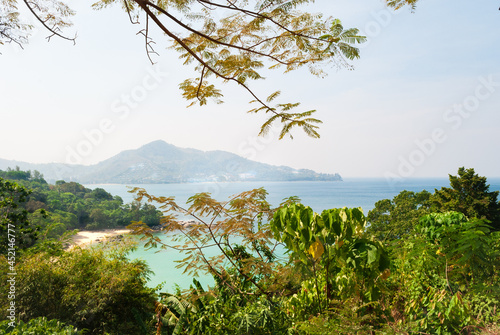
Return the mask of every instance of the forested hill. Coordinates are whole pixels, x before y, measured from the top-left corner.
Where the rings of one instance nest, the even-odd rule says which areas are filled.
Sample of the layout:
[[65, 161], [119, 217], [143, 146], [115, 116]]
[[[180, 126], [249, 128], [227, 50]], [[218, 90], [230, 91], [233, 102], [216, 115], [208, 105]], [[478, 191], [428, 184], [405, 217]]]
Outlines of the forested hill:
[[128, 184], [151, 183], [178, 183], [189, 182], [224, 181], [336, 181], [342, 180], [339, 174], [324, 174], [304, 169], [295, 169], [284, 166], [274, 166], [253, 161], [225, 151], [203, 151], [192, 149], [179, 148], [163, 141], [155, 141], [135, 150], [128, 150], [95, 165], [90, 166], [54, 163], [50, 164], [34, 164], [0, 159], [0, 169], [4, 170], [18, 166], [24, 170], [39, 170], [48, 181], [65, 180], [87, 184], [98, 183], [117, 183]]

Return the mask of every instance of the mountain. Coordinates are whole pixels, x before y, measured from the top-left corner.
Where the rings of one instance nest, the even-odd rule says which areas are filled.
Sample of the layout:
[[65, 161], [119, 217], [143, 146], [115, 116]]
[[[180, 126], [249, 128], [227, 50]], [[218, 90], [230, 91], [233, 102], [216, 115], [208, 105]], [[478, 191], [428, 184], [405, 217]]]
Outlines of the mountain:
[[155, 141], [135, 150], [124, 151], [111, 158], [90, 166], [54, 163], [44, 164], [34, 164], [0, 159], [0, 169], [4, 170], [18, 166], [23, 170], [38, 170], [43, 174], [46, 180], [51, 181], [59, 180], [74, 181], [85, 184], [113, 183], [126, 184], [202, 182], [212, 181], [339, 181], [343, 179], [337, 174], [323, 174], [304, 169], [299, 170], [284, 166], [275, 166], [249, 160], [235, 154], [223, 151], [203, 151], [192, 149], [180, 148], [162, 141]]

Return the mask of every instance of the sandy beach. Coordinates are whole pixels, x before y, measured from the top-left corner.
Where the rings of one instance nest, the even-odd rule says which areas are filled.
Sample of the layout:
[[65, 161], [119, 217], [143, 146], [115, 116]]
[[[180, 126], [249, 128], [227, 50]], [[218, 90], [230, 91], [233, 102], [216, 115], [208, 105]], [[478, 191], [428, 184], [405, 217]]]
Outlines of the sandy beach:
[[126, 234], [131, 231], [128, 229], [105, 229], [107, 230], [85, 231], [80, 231], [73, 237], [71, 241], [71, 245], [80, 245], [89, 244], [101, 241], [104, 239], [114, 236]]

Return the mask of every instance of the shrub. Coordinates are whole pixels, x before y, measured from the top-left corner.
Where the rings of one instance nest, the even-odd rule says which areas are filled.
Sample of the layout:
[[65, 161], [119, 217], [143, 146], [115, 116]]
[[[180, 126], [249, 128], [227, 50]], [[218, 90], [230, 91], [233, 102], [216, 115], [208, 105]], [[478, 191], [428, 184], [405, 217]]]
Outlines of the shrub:
[[57, 320], [48, 320], [44, 316], [39, 318], [33, 319], [26, 323], [21, 321], [13, 328], [9, 326], [9, 321], [7, 320], [0, 322], [0, 335], [8, 334], [11, 335], [77, 335], [78, 331], [74, 327], [69, 325], [65, 325], [61, 322]]
[[[150, 323], [154, 312], [155, 293], [144, 285], [150, 271], [143, 261], [130, 261], [126, 259], [124, 250], [90, 249], [75, 248], [71, 251], [65, 252], [56, 257], [44, 252], [25, 256], [16, 267], [16, 306], [19, 318], [26, 322], [31, 319], [41, 317], [60, 320], [93, 334], [108, 332], [114, 334], [146, 334], [151, 327]], [[7, 299], [2, 299], [1, 314], [5, 314]], [[3, 268], [1, 278], [8, 272]], [[2, 286], [6, 282], [6, 278], [2, 278]], [[7, 263], [2, 260], [2, 266]]]

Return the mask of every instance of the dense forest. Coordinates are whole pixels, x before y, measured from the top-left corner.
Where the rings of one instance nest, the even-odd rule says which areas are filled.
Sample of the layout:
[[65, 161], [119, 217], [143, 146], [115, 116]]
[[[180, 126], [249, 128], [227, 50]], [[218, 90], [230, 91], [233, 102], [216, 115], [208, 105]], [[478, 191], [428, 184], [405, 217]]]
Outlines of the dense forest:
[[[206, 193], [197, 194], [190, 198], [186, 207], [176, 203], [174, 198], [152, 195], [141, 189], [135, 189], [136, 201], [130, 205], [100, 189], [90, 190], [76, 183], [60, 181], [49, 186], [38, 172], [14, 170], [0, 172], [1, 285], [2, 289], [0, 334], [498, 334], [500, 330], [500, 205], [497, 192], [491, 192], [485, 177], [478, 176], [473, 169], [460, 168], [456, 176], [450, 175], [450, 186], [439, 190], [416, 192], [403, 191], [392, 199], [381, 199], [365, 217], [360, 208], [341, 208], [315, 213], [296, 197], [287, 198], [275, 209], [266, 200], [267, 193], [263, 188], [244, 192], [222, 203]], [[64, 248], [65, 232], [74, 229], [108, 228], [127, 225], [146, 241], [146, 247], [173, 248], [186, 255], [178, 265], [194, 276], [191, 290], [164, 293], [160, 286], [154, 290], [146, 285], [150, 270], [145, 262], [126, 258], [134, 243], [125, 241], [104, 243], [94, 248], [82, 247]], [[173, 236], [171, 243], [159, 238], [152, 226], [157, 224], [161, 214], [152, 204], [161, 209], [162, 232]], [[196, 274], [209, 274], [215, 278], [215, 287], [202, 287], [196, 279]], [[192, 216], [199, 224], [186, 226], [175, 218], [178, 213]], [[209, 247], [219, 249], [215, 257], [205, 252]]]
[[[91, 190], [76, 182], [57, 181], [54, 185], [49, 185], [38, 171], [22, 171], [18, 167], [5, 171], [0, 170], [0, 176], [3, 180], [2, 183], [3, 191], [15, 198], [23, 194], [21, 199], [17, 199], [29, 225], [29, 231], [24, 232], [21, 247], [34, 245], [36, 235], [39, 240], [59, 236], [64, 232], [76, 229], [83, 230], [91, 230], [124, 227], [128, 225], [133, 221], [141, 221], [153, 226], [160, 224], [161, 213], [153, 205], [134, 202], [125, 205], [121, 197], [112, 195], [101, 188]], [[2, 243], [2, 248], [6, 246]]]

